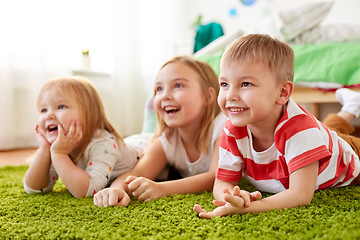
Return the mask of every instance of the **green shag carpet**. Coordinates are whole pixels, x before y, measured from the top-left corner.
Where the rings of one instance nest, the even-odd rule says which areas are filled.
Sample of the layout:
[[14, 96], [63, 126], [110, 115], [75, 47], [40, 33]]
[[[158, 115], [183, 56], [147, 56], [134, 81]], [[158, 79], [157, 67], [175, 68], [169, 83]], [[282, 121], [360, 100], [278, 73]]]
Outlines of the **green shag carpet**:
[[[316, 192], [311, 205], [285, 210], [274, 210], [263, 213], [256, 213], [239, 216], [218, 217], [210, 220], [199, 218], [192, 209], [194, 203], [199, 203], [207, 209], [213, 209], [211, 193], [177, 195], [145, 203], [133, 200], [128, 207], [118, 207], [100, 208], [93, 205], [92, 198], [78, 199], [72, 197], [61, 182], [56, 183], [53, 193], [42, 195], [27, 195], [23, 189], [22, 178], [28, 166], [21, 166], [17, 167], [0, 167], [0, 239], [145, 239], [360, 239], [360, 187], [351, 187], [326, 190]], [[247, 183], [241, 182], [241, 187], [253, 190]]]

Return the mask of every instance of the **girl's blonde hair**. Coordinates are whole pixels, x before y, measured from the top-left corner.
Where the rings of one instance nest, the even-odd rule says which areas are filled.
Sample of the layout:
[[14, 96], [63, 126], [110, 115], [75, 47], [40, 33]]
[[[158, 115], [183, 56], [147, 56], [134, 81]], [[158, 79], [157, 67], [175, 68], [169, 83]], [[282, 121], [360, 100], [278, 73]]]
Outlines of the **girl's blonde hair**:
[[[209, 88], [214, 89], [215, 95], [213, 100], [209, 102], [205, 109], [204, 113], [202, 117], [202, 124], [198, 130], [196, 134], [196, 148], [201, 152], [208, 152], [208, 143], [212, 136], [212, 132], [213, 124], [215, 117], [220, 113], [220, 109], [217, 103], [217, 98], [219, 91], [218, 77], [211, 67], [208, 64], [194, 59], [189, 56], [179, 56], [171, 59], [164, 63], [160, 69], [159, 72], [167, 65], [173, 63], [180, 63], [185, 65], [189, 67], [195, 71], [200, 77], [201, 81], [199, 81], [203, 94], [206, 99], [211, 99]], [[154, 137], [155, 138], [159, 137], [164, 131], [167, 137], [172, 135], [176, 129], [170, 129], [162, 119], [160, 118], [157, 112], [158, 123], [155, 130]], [[154, 95], [156, 94], [154, 91]]]
[[235, 42], [227, 49], [223, 55], [221, 60], [221, 64], [230, 63], [232, 64], [260, 62], [266, 65], [276, 76], [280, 82], [287, 81], [293, 81], [294, 71], [294, 55], [293, 51], [289, 45], [277, 39], [273, 38], [268, 35], [264, 34], [250, 34], [241, 38]]
[[[99, 134], [106, 130], [114, 135], [117, 141], [124, 140], [108, 120], [105, 115], [105, 111], [100, 98], [97, 92], [91, 83], [86, 78], [73, 76], [71, 77], [64, 77], [52, 79], [46, 82], [41, 89], [37, 101], [37, 106], [39, 110], [41, 100], [45, 92], [52, 90], [61, 92], [67, 100], [68, 99], [77, 108], [81, 120], [81, 124], [83, 132], [83, 137], [80, 143], [80, 150], [78, 155], [72, 160], [75, 162], [79, 161], [91, 139], [94, 137], [98, 130], [100, 130]], [[117, 147], [121, 147], [119, 143]]]

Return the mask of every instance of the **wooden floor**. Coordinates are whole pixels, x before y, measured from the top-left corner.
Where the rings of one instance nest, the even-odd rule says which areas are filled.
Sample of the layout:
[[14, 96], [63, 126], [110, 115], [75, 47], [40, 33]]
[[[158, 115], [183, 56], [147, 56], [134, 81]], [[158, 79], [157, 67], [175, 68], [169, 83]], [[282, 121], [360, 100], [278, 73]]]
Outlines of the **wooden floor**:
[[23, 149], [21, 150], [1, 151], [0, 152], [0, 167], [5, 166], [11, 166], [26, 165], [30, 164], [26, 161], [36, 150], [37, 149]]

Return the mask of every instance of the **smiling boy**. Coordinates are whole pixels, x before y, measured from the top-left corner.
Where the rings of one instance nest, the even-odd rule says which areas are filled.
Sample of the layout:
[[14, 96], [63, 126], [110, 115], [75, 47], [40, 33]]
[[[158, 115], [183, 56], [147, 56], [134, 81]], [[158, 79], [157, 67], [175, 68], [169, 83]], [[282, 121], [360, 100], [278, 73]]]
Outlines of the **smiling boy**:
[[[218, 98], [218, 102], [221, 109], [229, 119], [225, 124], [221, 140], [219, 154], [219, 161], [213, 193], [215, 199], [214, 204], [219, 207], [209, 213], [196, 204], [193, 209], [202, 217], [207, 218], [219, 216], [297, 207], [311, 202], [315, 190], [350, 185], [359, 174], [360, 166], [358, 155], [360, 140], [356, 138], [336, 133], [336, 126], [347, 124], [351, 126], [348, 120], [334, 114], [322, 123], [309, 113], [294, 102], [290, 97], [293, 90], [294, 60], [294, 54], [289, 45], [267, 35], [257, 34], [251, 34], [242, 38], [229, 47], [222, 57], [219, 76], [220, 92]], [[276, 193], [272, 196], [259, 200], [261, 196], [260, 192], [249, 193], [241, 189], [236, 185], [243, 175], [260, 191]], [[360, 94], [352, 93], [355, 99], [348, 97], [355, 107], [355, 114], [349, 113], [350, 118], [355, 118], [360, 108]], [[337, 123], [333, 126], [325, 126], [327, 122]]]

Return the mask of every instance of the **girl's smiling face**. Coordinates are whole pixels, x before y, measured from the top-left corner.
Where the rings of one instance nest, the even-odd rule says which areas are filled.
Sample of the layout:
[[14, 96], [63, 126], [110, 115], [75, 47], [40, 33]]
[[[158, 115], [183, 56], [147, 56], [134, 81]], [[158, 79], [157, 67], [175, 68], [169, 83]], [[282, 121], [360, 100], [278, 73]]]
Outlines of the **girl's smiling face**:
[[162, 68], [159, 73], [155, 84], [154, 107], [161, 118], [167, 125], [167, 126], [172, 128], [177, 127], [193, 126], [198, 127], [201, 122], [206, 104], [200, 83], [200, 76], [191, 68], [185, 64], [177, 62], [173, 62]]
[[70, 102], [64, 95], [60, 90], [51, 89], [44, 92], [39, 103], [39, 109], [40, 115], [38, 121], [38, 128], [40, 132], [47, 140], [51, 144], [55, 141], [58, 135], [58, 125], [62, 126], [64, 130], [65, 134], [69, 131], [71, 121], [80, 121], [79, 113], [75, 105]]

